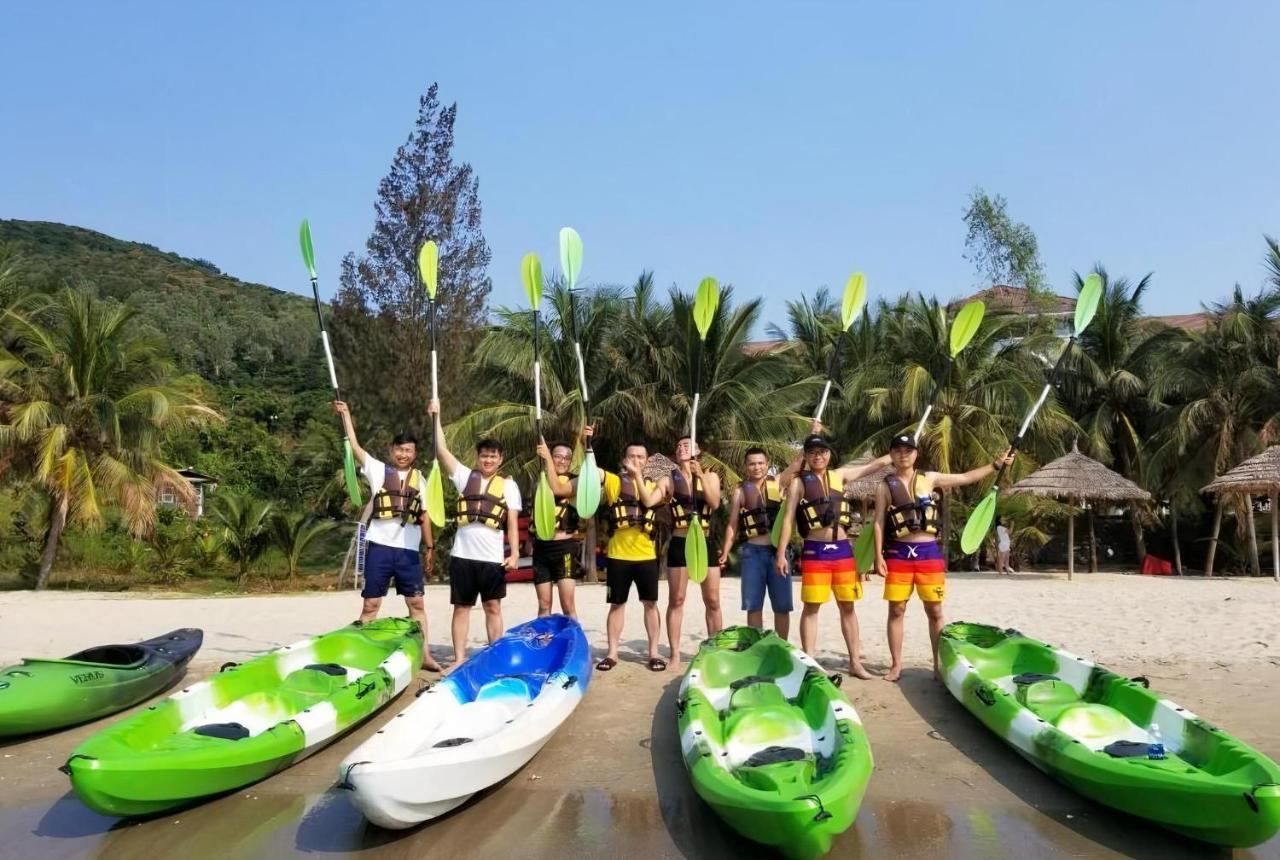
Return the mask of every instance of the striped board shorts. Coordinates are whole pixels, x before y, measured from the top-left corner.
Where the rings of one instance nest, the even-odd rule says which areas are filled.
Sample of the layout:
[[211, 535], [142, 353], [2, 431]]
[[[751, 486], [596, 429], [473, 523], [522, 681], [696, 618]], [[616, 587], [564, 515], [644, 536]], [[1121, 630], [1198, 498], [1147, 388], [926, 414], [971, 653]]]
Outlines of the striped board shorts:
[[834, 592], [835, 599], [840, 602], [852, 602], [862, 598], [862, 587], [856, 567], [851, 542], [846, 539], [835, 541], [804, 540], [801, 561], [802, 582], [801, 595], [802, 602], [820, 604], [829, 600]]
[[893, 541], [884, 550], [887, 572], [884, 590], [884, 599], [895, 602], [907, 601], [915, 589], [921, 600], [927, 602], [941, 602], [945, 595], [945, 560], [937, 541], [930, 540], [917, 543]]

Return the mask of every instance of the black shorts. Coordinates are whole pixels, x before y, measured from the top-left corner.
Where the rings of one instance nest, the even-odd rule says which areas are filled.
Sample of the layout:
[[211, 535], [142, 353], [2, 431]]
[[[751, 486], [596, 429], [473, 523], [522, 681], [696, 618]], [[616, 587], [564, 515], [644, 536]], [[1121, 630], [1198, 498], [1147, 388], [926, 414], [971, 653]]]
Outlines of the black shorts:
[[502, 564], [498, 563], [451, 557], [449, 565], [451, 604], [457, 606], [474, 606], [478, 597], [481, 601], [500, 600], [506, 596], [505, 570]]
[[638, 597], [642, 601], [657, 601], [659, 592], [658, 583], [659, 579], [658, 560], [634, 561], [612, 559], [608, 560], [606, 577], [607, 589], [607, 602], [611, 604], [624, 604], [628, 601], [631, 584], [635, 583]]
[[[668, 568], [688, 568], [685, 551], [686, 545], [686, 535], [673, 535], [667, 545], [666, 564]], [[719, 547], [713, 537], [707, 536], [707, 555], [709, 567], [718, 567]]]
[[552, 583], [564, 579], [578, 580], [584, 576], [580, 559], [583, 542], [573, 539], [548, 541], [535, 540], [532, 553], [533, 581], [535, 585]]

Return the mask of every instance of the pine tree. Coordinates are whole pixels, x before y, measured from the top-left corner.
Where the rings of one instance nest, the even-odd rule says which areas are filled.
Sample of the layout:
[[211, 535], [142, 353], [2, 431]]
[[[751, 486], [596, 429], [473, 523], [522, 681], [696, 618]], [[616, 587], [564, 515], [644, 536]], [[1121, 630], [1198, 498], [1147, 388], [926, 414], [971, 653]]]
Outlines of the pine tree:
[[404, 429], [427, 430], [426, 408], [430, 395], [430, 364], [427, 299], [417, 271], [417, 251], [430, 238], [440, 247], [437, 323], [441, 396], [447, 417], [464, 413], [473, 403], [465, 367], [486, 323], [486, 303], [491, 287], [486, 271], [492, 255], [482, 234], [478, 181], [471, 166], [452, 159], [457, 105], [441, 106], [437, 84], [433, 84], [420, 101], [415, 129], [396, 154], [389, 172], [379, 184], [374, 227], [363, 256], [348, 254], [343, 261], [339, 292], [335, 300], [333, 326], [342, 384], [361, 420], [366, 437]]

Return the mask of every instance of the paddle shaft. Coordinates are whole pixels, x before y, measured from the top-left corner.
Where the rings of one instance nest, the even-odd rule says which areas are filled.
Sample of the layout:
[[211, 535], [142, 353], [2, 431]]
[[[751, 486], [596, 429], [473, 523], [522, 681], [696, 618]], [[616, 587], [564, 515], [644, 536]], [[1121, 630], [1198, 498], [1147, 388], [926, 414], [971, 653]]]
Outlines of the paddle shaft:
[[542, 438], [542, 431], [541, 427], [542, 419], [540, 372], [540, 314], [536, 307], [533, 312], [534, 348], [534, 389], [535, 411], [535, 430], [537, 437]]
[[847, 329], [843, 329], [837, 341], [836, 346], [829, 361], [826, 380], [821, 398], [813, 418], [815, 422], [820, 421], [828, 399], [830, 391], [839, 368], [839, 357], [843, 349], [847, 335]]
[[[341, 401], [342, 397], [336, 375], [336, 370], [326, 326], [323, 317], [322, 306], [318, 292], [318, 279], [313, 277], [311, 281], [315, 309], [332, 388], [335, 399]], [[343, 439], [347, 438], [345, 426], [340, 415], [338, 417], [339, 436]]]
[[[574, 344], [575, 353], [579, 375], [579, 380], [584, 412], [584, 423], [590, 425], [590, 405], [589, 394], [585, 377], [585, 365], [577, 330], [576, 300], [574, 290], [569, 289], [570, 313], [570, 331]], [[591, 437], [586, 437], [585, 442], [586, 450], [591, 451]]]
[[[433, 299], [429, 299], [429, 311], [428, 320], [430, 348], [432, 401], [438, 401], [438, 368], [436, 334], [436, 303]], [[434, 417], [431, 423], [432, 429], [432, 457], [436, 457], [436, 421]]]
[[[1015, 453], [1019, 450], [1020, 446], [1031, 423], [1045, 402], [1050, 391], [1055, 387], [1066, 359], [1076, 341], [1074, 334], [1068, 341], [1053, 368], [1039, 397], [1026, 416], [1017, 434], [1012, 441], [1010, 447], [1010, 453]], [[992, 491], [998, 492], [1001, 478], [1006, 468], [1006, 464], [1002, 464], [996, 475]]]
[[935, 405], [938, 394], [948, 385], [954, 360], [954, 355], [948, 361], [941, 383], [934, 381], [928, 403], [913, 435], [914, 441], [918, 442]]

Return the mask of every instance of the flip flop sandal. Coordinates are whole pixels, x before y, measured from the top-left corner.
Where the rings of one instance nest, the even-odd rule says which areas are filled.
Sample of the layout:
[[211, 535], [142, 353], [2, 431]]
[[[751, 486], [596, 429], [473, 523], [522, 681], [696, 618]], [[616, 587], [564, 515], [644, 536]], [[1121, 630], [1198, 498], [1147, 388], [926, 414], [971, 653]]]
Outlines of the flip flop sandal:
[[617, 661], [609, 657], [605, 657], [598, 662], [595, 667], [599, 671], [609, 671], [617, 665]]
[[657, 672], [665, 671], [667, 668], [667, 662], [659, 658], [652, 658], [646, 663], [650, 671]]

